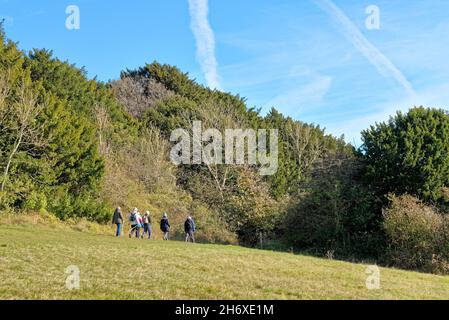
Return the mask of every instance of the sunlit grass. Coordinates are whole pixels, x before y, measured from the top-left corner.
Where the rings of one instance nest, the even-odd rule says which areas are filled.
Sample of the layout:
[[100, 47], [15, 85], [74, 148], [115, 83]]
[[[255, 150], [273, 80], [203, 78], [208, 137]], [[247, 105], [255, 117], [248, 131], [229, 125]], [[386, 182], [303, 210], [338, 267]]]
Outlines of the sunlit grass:
[[[38, 225], [0, 225], [0, 298], [7, 299], [296, 299], [449, 299], [449, 277], [381, 268], [381, 290], [370, 290], [366, 289], [366, 265], [349, 263], [284, 253], [265, 251], [234, 246], [191, 244], [173, 241], [165, 242], [157, 240], [152, 241], [123, 238], [119, 239], [112, 236], [95, 234]], [[76, 264], [80, 270], [80, 290], [68, 290], [65, 285], [65, 267]]]

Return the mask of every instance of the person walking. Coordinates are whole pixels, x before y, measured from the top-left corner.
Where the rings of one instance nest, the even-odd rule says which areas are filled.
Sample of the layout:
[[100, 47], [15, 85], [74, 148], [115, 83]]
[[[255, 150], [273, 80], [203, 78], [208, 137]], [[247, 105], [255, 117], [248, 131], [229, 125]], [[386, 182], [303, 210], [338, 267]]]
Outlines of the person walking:
[[152, 232], [151, 225], [151, 217], [149, 211], [146, 211], [143, 217], [142, 216], [143, 222], [143, 227], [144, 229], [141, 237], [144, 238], [145, 234], [148, 234], [148, 239], [151, 239]]
[[131, 212], [129, 216], [129, 220], [131, 225], [131, 228], [129, 234], [129, 238], [131, 238], [135, 232], [137, 238], [140, 238], [140, 231], [142, 220], [142, 218], [139, 213], [137, 208], [134, 208], [132, 212]]
[[191, 216], [188, 216], [184, 224], [184, 228], [186, 236], [185, 238], [185, 242], [189, 242], [190, 241], [194, 243], [195, 243], [194, 232], [196, 231], [196, 227], [194, 221]]
[[137, 223], [136, 234], [136, 238], [140, 239], [140, 230], [143, 226], [143, 219], [139, 211], [137, 211], [136, 217]]
[[169, 240], [169, 238], [170, 224], [166, 213], [164, 213], [162, 218], [160, 222], [160, 228], [163, 233], [164, 233], [163, 240]]
[[120, 237], [121, 233], [121, 228], [123, 221], [123, 215], [120, 207], [117, 207], [114, 212], [112, 220], [112, 224], [115, 224], [116, 226], [116, 237]]

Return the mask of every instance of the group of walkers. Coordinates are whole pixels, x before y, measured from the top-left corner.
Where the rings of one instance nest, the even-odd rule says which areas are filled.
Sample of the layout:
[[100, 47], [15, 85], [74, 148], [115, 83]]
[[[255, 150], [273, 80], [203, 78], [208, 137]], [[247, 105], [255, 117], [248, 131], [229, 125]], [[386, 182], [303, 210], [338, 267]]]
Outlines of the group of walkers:
[[[152, 232], [152, 220], [149, 211], [146, 211], [142, 216], [137, 208], [134, 208], [130, 213], [128, 217], [131, 228], [129, 232], [129, 238], [133, 238], [134, 234], [136, 238], [142, 239], [146, 236], [151, 240]], [[188, 216], [184, 223], [185, 239], [186, 242], [195, 242], [194, 234], [196, 230], [195, 222], [191, 216]], [[113, 215], [112, 223], [116, 225], [116, 236], [120, 237], [121, 235], [124, 218], [120, 207], [117, 207]], [[166, 213], [164, 213], [160, 223], [160, 229], [163, 233], [163, 240], [169, 240], [170, 229], [171, 227]], [[143, 227], [143, 233], [140, 232]]]

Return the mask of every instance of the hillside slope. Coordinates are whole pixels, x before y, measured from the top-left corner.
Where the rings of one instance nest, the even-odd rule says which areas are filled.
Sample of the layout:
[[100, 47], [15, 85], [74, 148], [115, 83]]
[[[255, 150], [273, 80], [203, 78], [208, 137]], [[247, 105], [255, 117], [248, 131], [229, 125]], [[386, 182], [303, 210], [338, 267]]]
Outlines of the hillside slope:
[[[367, 265], [349, 263], [290, 254], [251, 249], [234, 246], [191, 244], [173, 241], [167, 242], [130, 239], [126, 238], [117, 239], [112, 236], [98, 235], [37, 225], [0, 225], [0, 299], [205, 299], [431, 299], [449, 299], [449, 277], [438, 276], [391, 269], [381, 268], [381, 290], [368, 290], [365, 285]], [[65, 269], [70, 265], [76, 265], [80, 271], [80, 290], [68, 290], [65, 285], [66, 278]]]

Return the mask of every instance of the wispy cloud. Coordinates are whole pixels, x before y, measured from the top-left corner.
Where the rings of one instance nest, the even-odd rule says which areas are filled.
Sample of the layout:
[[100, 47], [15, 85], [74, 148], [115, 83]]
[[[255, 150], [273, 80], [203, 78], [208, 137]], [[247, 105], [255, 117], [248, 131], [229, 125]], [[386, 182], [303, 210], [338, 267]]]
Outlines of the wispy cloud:
[[353, 117], [345, 121], [340, 121], [327, 125], [330, 132], [336, 135], [344, 134], [349, 139], [346, 141], [354, 143], [356, 146], [360, 146], [361, 142], [360, 132], [377, 122], [386, 121], [398, 111], [406, 112], [411, 108], [415, 106], [421, 106], [446, 109], [447, 111], [447, 101], [449, 101], [449, 83], [447, 82], [436, 86], [428, 88], [417, 94], [417, 96], [384, 101], [373, 107], [374, 111], [357, 117]]
[[315, 0], [315, 2], [335, 20], [339, 25], [343, 34], [354, 46], [361, 53], [374, 65], [380, 74], [386, 77], [395, 79], [405, 90], [409, 96], [414, 97], [416, 94], [411, 84], [399, 69], [376, 47], [371, 42], [367, 40], [353, 22], [346, 16], [344, 12], [340, 9], [330, 0]]
[[216, 89], [220, 89], [219, 79], [218, 81], [217, 63], [215, 55], [215, 40], [213, 31], [208, 20], [208, 0], [188, 0], [189, 4], [189, 9], [191, 20], [191, 28], [196, 41], [197, 55], [198, 62], [200, 63], [202, 70], [208, 86]]
[[[321, 75], [314, 72], [308, 72], [309, 74], [304, 74], [303, 77], [308, 78], [312, 77], [309, 82], [300, 84], [295, 84], [294, 87], [283, 92], [269, 101], [264, 107], [267, 111], [272, 107], [281, 108], [283, 112], [287, 112], [291, 116], [297, 117], [302, 113], [308, 111], [312, 108], [311, 106], [317, 107], [318, 105], [322, 104], [324, 97], [331, 87], [332, 79], [330, 76]], [[292, 79], [296, 76], [292, 75]]]

